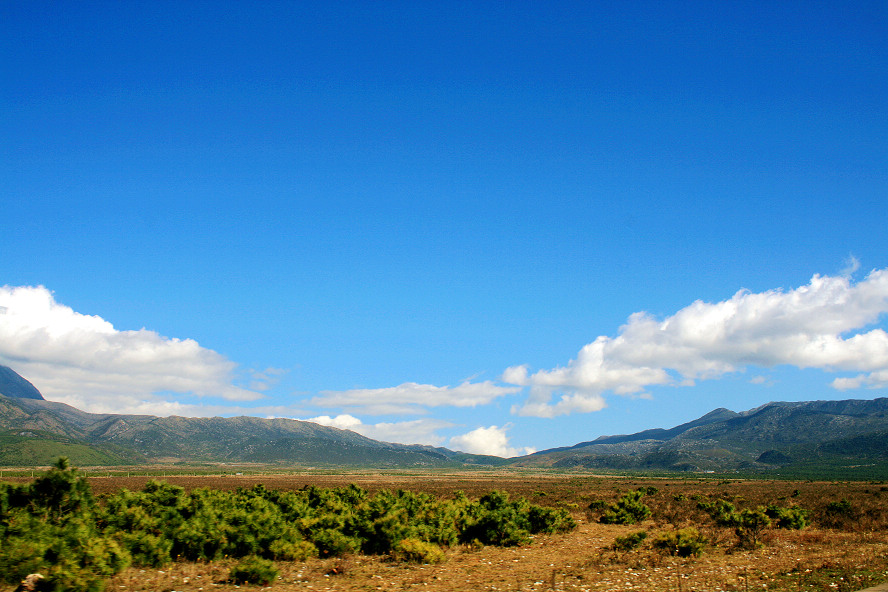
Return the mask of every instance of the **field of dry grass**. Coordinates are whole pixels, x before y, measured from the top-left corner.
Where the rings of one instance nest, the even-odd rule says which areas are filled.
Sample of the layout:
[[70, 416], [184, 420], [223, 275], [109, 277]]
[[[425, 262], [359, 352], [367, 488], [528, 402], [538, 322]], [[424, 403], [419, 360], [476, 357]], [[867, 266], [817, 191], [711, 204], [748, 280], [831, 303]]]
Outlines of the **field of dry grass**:
[[[567, 534], [537, 536], [529, 546], [507, 548], [451, 548], [445, 562], [433, 566], [391, 562], [384, 557], [357, 556], [276, 563], [281, 575], [271, 588], [279, 591], [362, 590], [618, 591], [627, 590], [666, 591], [854, 591], [888, 580], [888, 486], [878, 483], [840, 483], [691, 479], [654, 479], [598, 477], [588, 475], [514, 472], [420, 473], [376, 473], [169, 477], [164, 480], [187, 488], [204, 487], [231, 489], [262, 483], [268, 488], [298, 489], [308, 485], [332, 487], [354, 483], [366, 489], [410, 489], [447, 497], [460, 489], [473, 498], [497, 488], [542, 505], [568, 507], [580, 525]], [[803, 507], [811, 511], [812, 525], [802, 530], [766, 530], [760, 548], [739, 548], [732, 528], [717, 526], [697, 502], [726, 499], [740, 508], [772, 504]], [[114, 578], [106, 589], [114, 591], [184, 591], [233, 590], [239, 587], [226, 582], [230, 564], [224, 561], [209, 564], [175, 563], [160, 569], [130, 568]], [[602, 524], [586, 509], [592, 500], [614, 501], [623, 492], [641, 487], [657, 489], [643, 499], [653, 512], [645, 522], [633, 525]], [[699, 557], [674, 557], [651, 547], [649, 541], [659, 534], [690, 526], [696, 527], [708, 542]], [[90, 483], [98, 495], [122, 488], [140, 489], [149, 477], [92, 477]], [[648, 532], [648, 544], [631, 551], [614, 550], [615, 538], [637, 531]], [[826, 505], [846, 499], [852, 510], [842, 515], [829, 514]]]

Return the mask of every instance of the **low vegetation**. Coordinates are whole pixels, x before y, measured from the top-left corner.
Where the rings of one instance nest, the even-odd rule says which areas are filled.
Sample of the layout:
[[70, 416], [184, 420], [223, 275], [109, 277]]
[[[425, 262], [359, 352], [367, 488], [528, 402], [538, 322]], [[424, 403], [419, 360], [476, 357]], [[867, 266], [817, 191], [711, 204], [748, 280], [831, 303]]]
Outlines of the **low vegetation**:
[[29, 573], [43, 573], [45, 590], [234, 590], [236, 586], [274, 586], [282, 591], [327, 588], [346, 590], [422, 588], [434, 592], [457, 590], [684, 590], [855, 591], [888, 579], [888, 486], [882, 483], [725, 481], [716, 479], [648, 480], [602, 478], [579, 474], [545, 475], [538, 472], [483, 474], [402, 473], [203, 477], [169, 477], [168, 481], [85, 476], [62, 461], [35, 479], [0, 485], [0, 579], [11, 587]]
[[422, 492], [380, 490], [373, 494], [355, 485], [328, 489], [309, 486], [298, 491], [271, 490], [260, 484], [233, 492], [199, 487], [188, 492], [181, 486], [151, 480], [139, 493], [123, 489], [96, 502], [85, 479], [62, 458], [49, 472], [26, 485], [0, 485], [0, 534], [5, 542], [0, 551], [0, 572], [9, 584], [37, 571], [46, 576], [46, 584], [56, 590], [99, 590], [107, 579], [130, 565], [159, 568], [173, 561], [211, 562], [225, 558], [244, 558], [231, 569], [231, 582], [269, 583], [277, 577], [271, 560], [300, 561], [312, 557], [336, 557], [357, 553], [380, 555], [407, 562], [436, 563], [443, 560], [443, 549], [461, 544], [507, 546], [526, 545], [534, 534], [564, 532], [576, 526], [566, 509], [540, 507], [496, 490], [474, 500], [459, 492], [453, 499], [441, 499]]

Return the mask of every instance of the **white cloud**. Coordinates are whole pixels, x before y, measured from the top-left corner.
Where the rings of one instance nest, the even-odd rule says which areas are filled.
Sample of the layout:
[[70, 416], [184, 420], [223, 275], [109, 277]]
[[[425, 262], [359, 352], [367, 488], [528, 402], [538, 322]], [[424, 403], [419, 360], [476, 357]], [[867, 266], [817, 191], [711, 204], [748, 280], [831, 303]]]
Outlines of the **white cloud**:
[[427, 419], [422, 419], [400, 422], [365, 424], [358, 418], [348, 414], [341, 414], [334, 417], [325, 415], [303, 420], [327, 426], [350, 430], [372, 439], [376, 440], [406, 444], [423, 444], [435, 446], [441, 446], [444, 439], [436, 434], [437, 430], [452, 427], [451, 423], [446, 421]]
[[81, 314], [56, 301], [52, 293], [44, 287], [0, 287], [0, 305], [5, 311], [0, 317], [0, 363], [10, 366], [29, 380], [49, 399], [66, 402], [86, 410], [130, 411], [140, 408], [176, 408], [179, 404], [162, 401], [156, 394], [163, 392], [187, 393], [199, 396], [216, 396], [235, 401], [255, 400], [261, 397], [258, 393], [233, 385], [236, 364], [218, 353], [202, 347], [195, 340], [164, 337], [150, 330], [120, 331], [100, 317]]
[[[876, 388], [888, 385], [888, 333], [880, 328], [859, 332], [888, 312], [888, 269], [872, 271], [864, 280], [854, 285], [847, 275], [836, 277], [814, 276], [809, 284], [793, 290], [773, 290], [761, 293], [737, 292], [731, 299], [716, 303], [695, 302], [662, 321], [642, 312], [631, 315], [616, 337], [601, 336], [581, 349], [576, 359], [563, 366], [530, 374], [525, 366], [510, 367], [501, 375], [504, 382], [531, 387], [527, 403], [513, 410], [518, 414], [548, 417], [575, 412], [597, 411], [605, 406], [601, 394], [608, 391], [623, 395], [638, 394], [651, 385], [687, 385], [696, 380], [716, 378], [749, 366], [773, 367], [777, 365], [864, 372], [860, 377], [834, 380], [833, 387], [844, 389], [865, 386]], [[557, 403], [550, 402], [554, 394], [561, 394]]]
[[864, 387], [872, 389], [883, 388], [888, 387], [888, 369], [884, 369], [867, 374], [861, 374], [855, 377], [847, 378], [837, 378], [831, 384], [835, 389], [842, 391]]
[[499, 397], [516, 393], [521, 390], [520, 387], [500, 386], [488, 381], [474, 383], [466, 381], [457, 386], [438, 386], [409, 382], [394, 387], [371, 389], [356, 389], [344, 391], [325, 391], [311, 400], [311, 404], [321, 407], [354, 408], [360, 409], [364, 413], [377, 415], [394, 414], [410, 414], [421, 413], [427, 407], [449, 406], [460, 407], [474, 407], [487, 404]]
[[853, 254], [848, 256], [844, 262], [844, 266], [840, 274], [844, 277], [850, 277], [860, 268], [860, 262]]
[[251, 380], [249, 384], [249, 389], [255, 391], [263, 392], [268, 390], [280, 382], [281, 376], [286, 374], [289, 370], [269, 367], [262, 371], [251, 370]]
[[511, 425], [499, 427], [495, 425], [486, 428], [481, 427], [462, 435], [451, 437], [448, 446], [453, 449], [474, 454], [480, 454], [497, 456], [507, 458], [529, 454], [536, 451], [531, 448], [525, 448], [519, 449], [509, 446], [509, 439], [506, 433]]

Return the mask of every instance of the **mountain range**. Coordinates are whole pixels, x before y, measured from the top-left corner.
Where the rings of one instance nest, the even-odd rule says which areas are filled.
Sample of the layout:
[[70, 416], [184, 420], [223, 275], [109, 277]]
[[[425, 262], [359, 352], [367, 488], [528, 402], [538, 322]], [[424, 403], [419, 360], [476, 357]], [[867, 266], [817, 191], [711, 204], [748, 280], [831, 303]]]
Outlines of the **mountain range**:
[[24, 466], [47, 465], [60, 456], [68, 456], [75, 464], [96, 466], [172, 463], [251, 463], [299, 466], [428, 467], [489, 466], [647, 472], [739, 472], [821, 477], [848, 475], [863, 478], [888, 478], [888, 399], [793, 402], [773, 402], [741, 413], [719, 408], [693, 421], [668, 429], [651, 429], [633, 434], [604, 436], [568, 447], [555, 448], [512, 459], [461, 453], [438, 447], [380, 442], [349, 431], [291, 419], [266, 419], [254, 417], [200, 418], [88, 413], [62, 403], [46, 401], [35, 387], [8, 367], [0, 366], [0, 466]]
[[848, 469], [858, 469], [860, 475], [888, 475], [888, 398], [871, 400], [810, 401], [806, 402], [772, 402], [741, 413], [719, 408], [693, 421], [668, 429], [652, 429], [628, 435], [606, 436], [571, 446], [543, 451], [514, 460], [516, 466], [533, 467], [711, 472], [742, 471], [754, 472], [781, 469], [784, 474], [849, 474]]

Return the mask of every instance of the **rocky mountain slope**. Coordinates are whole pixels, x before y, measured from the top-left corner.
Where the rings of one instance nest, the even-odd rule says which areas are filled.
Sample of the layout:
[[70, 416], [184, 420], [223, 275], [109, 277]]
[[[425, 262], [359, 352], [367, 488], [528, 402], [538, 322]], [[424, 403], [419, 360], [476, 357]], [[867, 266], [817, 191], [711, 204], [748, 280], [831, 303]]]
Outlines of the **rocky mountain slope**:
[[[246, 462], [327, 465], [396, 466], [436, 466], [467, 463], [504, 463], [504, 459], [465, 454], [428, 446], [395, 444], [370, 439], [354, 432], [291, 419], [265, 419], [256, 417], [198, 418], [88, 413], [62, 403], [47, 401], [22, 388], [0, 393], [0, 465], [12, 466], [48, 464], [61, 455], [69, 456], [76, 465], [102, 465], [167, 462], [241, 463]], [[6, 367], [6, 374], [13, 373], [9, 384], [28, 382]]]
[[842, 466], [888, 466], [888, 447], [885, 437], [888, 432], [888, 398], [872, 400], [815, 401], [809, 402], [773, 402], [751, 410], [737, 413], [723, 408], [717, 409], [691, 422], [668, 429], [653, 429], [629, 435], [605, 436], [569, 447], [542, 451], [515, 461], [520, 466], [568, 467], [687, 471], [769, 470], [780, 467], [793, 467], [798, 470]]
[[42, 400], [44, 399], [42, 395], [33, 385], [10, 368], [6, 366], [0, 365], [0, 394], [13, 398], [22, 398]]
[[695, 420], [669, 429], [655, 428], [628, 435], [607, 436], [514, 459], [472, 455], [434, 447], [380, 442], [349, 431], [291, 419], [265, 419], [256, 417], [200, 418], [88, 413], [61, 403], [46, 401], [33, 386], [10, 369], [0, 366], [0, 466], [44, 466], [63, 454], [79, 465], [103, 465], [156, 463], [248, 463], [333, 466], [428, 467], [479, 465], [504, 465], [564, 469], [607, 469], [624, 471], [763, 472], [828, 478], [832, 474], [888, 479], [888, 399], [796, 402], [774, 402], [740, 413], [719, 407]]

